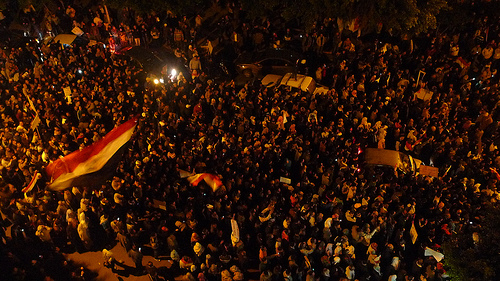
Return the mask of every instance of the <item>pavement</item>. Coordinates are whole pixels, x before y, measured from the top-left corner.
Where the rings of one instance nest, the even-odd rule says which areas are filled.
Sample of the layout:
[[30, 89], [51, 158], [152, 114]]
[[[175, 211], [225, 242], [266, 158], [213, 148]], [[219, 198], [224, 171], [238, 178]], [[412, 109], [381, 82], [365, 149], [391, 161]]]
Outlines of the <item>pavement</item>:
[[[116, 260], [122, 262], [121, 264], [116, 266], [116, 271], [103, 265], [103, 256], [101, 251], [91, 251], [83, 253], [73, 252], [75, 253], [64, 254], [67, 260], [72, 262], [77, 265], [85, 267], [89, 271], [91, 271], [93, 276], [97, 276], [93, 280], [101, 281], [116, 280], [147, 281], [151, 281], [150, 277], [146, 274], [137, 274], [135, 270], [135, 265], [124, 248], [118, 243], [111, 250]], [[144, 254], [143, 261], [144, 268], [150, 260], [154, 266], [161, 270], [166, 268], [167, 269], [171, 267], [171, 262], [170, 257], [162, 256], [159, 257], [159, 261], [155, 260], [152, 256], [148, 256]], [[6, 235], [11, 239], [11, 225], [6, 230]], [[148, 252], [153, 252], [147, 245], [141, 250]], [[0, 211], [0, 214], [5, 220], [6, 216]], [[181, 277], [176, 277], [175, 280], [181, 280]], [[161, 278], [158, 280], [165, 280]]]
[[[151, 280], [148, 275], [135, 273], [135, 266], [132, 260], [128, 255], [124, 248], [119, 243], [111, 249], [117, 261], [123, 261], [122, 265], [116, 265], [117, 269], [113, 271], [112, 269], [104, 266], [103, 263], [104, 262], [102, 252], [98, 251], [81, 253], [64, 254], [68, 259], [82, 266], [83, 266], [97, 275], [96, 280], [100, 281], [109, 280], [118, 280], [149, 281]], [[144, 255], [143, 264], [145, 267], [149, 261], [152, 261], [155, 267], [159, 268], [163, 267], [170, 268], [171, 264], [169, 260], [165, 257], [160, 257], [160, 261], [156, 261], [153, 257]]]

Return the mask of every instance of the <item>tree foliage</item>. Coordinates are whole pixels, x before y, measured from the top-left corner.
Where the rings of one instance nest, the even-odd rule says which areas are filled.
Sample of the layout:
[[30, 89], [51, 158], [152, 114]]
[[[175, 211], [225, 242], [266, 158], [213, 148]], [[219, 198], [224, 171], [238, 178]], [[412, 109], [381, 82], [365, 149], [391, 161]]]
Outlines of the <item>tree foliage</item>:
[[[483, 209], [482, 214], [474, 218], [473, 223], [460, 232], [450, 241], [443, 246], [445, 257], [445, 264], [449, 274], [454, 280], [473, 280], [482, 281], [497, 280], [500, 275], [500, 210], [494, 206], [488, 206]], [[473, 233], [477, 233], [477, 238], [474, 242]]]
[[[386, 28], [398, 32], [413, 34], [423, 32], [436, 27], [437, 21], [436, 17], [443, 10], [448, 9], [447, 0], [272, 0], [240, 0], [241, 6], [250, 18], [272, 18], [276, 16], [281, 16], [287, 20], [297, 20], [308, 28], [316, 21], [326, 17], [333, 18], [341, 18], [345, 23], [355, 19], [359, 20], [360, 26], [363, 31], [372, 31], [381, 23]], [[152, 11], [160, 12], [168, 10], [184, 15], [192, 15], [211, 2], [207, 0], [102, 0], [111, 8], [118, 9], [128, 7], [140, 13], [148, 13]], [[52, 0], [0, 0], [0, 4], [14, 1], [19, 3], [20, 8], [32, 4], [37, 5]]]
[[50, 0], [0, 0], [0, 9], [14, 9], [12, 8], [19, 9], [23, 9], [32, 6], [37, 10], [42, 9], [52, 1]]
[[257, 17], [269, 17], [276, 11], [281, 11], [281, 15], [286, 19], [299, 18], [303, 24], [309, 24], [315, 21], [326, 17], [335, 18], [340, 18], [347, 22], [357, 19], [359, 20], [362, 30], [369, 31], [374, 30], [380, 22], [388, 29], [405, 33], [420, 33], [436, 27], [437, 20], [436, 18], [440, 11], [448, 9], [447, 0], [306, 0], [302, 1], [298, 0], [277, 0], [273, 1], [263, 0], [241, 0], [244, 9], [248, 11], [250, 16]]
[[106, 4], [115, 9], [129, 8], [136, 11], [140, 13], [148, 13], [152, 11], [159, 12], [163, 12], [169, 10], [175, 13], [186, 15], [190, 15], [194, 13], [208, 1], [204, 0], [139, 0], [105, 0]]
[[169, 2], [161, 0], [106, 0], [105, 2], [110, 8], [117, 9], [129, 8], [136, 11], [141, 12], [148, 12], [153, 10], [160, 11], [167, 10], [171, 8]]

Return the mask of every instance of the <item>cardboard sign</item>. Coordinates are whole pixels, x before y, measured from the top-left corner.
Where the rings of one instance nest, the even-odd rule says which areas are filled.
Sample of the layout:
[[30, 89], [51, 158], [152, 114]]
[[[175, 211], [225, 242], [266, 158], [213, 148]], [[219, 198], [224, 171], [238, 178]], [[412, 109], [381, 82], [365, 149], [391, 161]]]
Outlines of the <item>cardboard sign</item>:
[[437, 178], [439, 175], [439, 169], [436, 167], [427, 166], [421, 165], [419, 169], [419, 173], [426, 176], [429, 176]]
[[441, 253], [427, 247], [425, 249], [424, 255], [427, 256], [432, 256], [439, 262], [444, 258], [444, 254]]
[[71, 89], [68, 85], [68, 87], [64, 87], [63, 90], [65, 97], [71, 97], [72, 94]]
[[83, 30], [78, 27], [74, 27], [72, 30], [72, 33], [78, 36], [80, 36], [84, 35], [84, 34]]
[[63, 90], [66, 100], [67, 98], [67, 103], [70, 104], [72, 103], [72, 92], [70, 87], [68, 86], [69, 87], [64, 87]]
[[426, 101], [430, 100], [432, 98], [433, 94], [433, 92], [422, 88], [420, 90], [415, 93], [416, 98]]
[[280, 177], [280, 182], [283, 183], [287, 184], [291, 184], [291, 179], [289, 178], [284, 177]]
[[166, 203], [165, 201], [161, 201], [156, 199], [153, 199], [153, 206], [154, 208], [158, 208], [164, 210], [166, 210]]
[[38, 113], [33, 120], [31, 124], [31, 129], [34, 130], [38, 127], [41, 122], [40, 117], [39, 119]]

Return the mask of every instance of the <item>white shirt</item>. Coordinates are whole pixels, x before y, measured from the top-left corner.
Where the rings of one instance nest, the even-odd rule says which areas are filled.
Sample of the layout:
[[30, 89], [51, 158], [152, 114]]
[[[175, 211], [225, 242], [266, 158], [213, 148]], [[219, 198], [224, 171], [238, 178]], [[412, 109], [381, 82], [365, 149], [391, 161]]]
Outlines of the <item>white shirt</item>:
[[355, 276], [355, 270], [350, 268], [349, 265], [346, 269], [346, 272], [345, 272], [347, 279], [352, 280], [354, 280]]

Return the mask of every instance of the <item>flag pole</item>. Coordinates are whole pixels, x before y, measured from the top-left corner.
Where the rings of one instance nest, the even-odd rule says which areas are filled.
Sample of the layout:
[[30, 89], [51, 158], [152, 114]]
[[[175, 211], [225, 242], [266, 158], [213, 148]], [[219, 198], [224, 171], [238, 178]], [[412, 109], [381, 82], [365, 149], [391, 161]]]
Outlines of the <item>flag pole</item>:
[[105, 12], [106, 12], [106, 16], [108, 24], [112, 24], [111, 23], [109, 15], [108, 9], [106, 4], [104, 4]]

